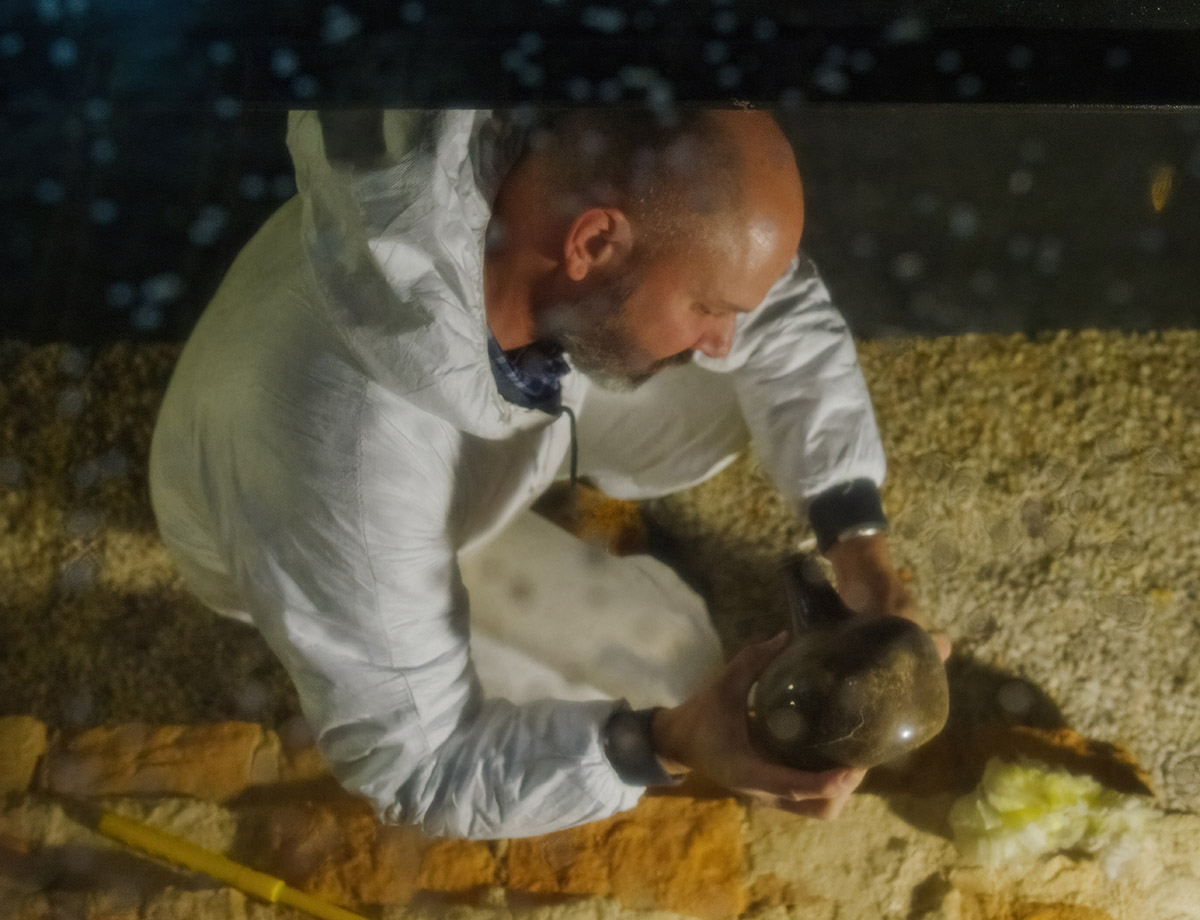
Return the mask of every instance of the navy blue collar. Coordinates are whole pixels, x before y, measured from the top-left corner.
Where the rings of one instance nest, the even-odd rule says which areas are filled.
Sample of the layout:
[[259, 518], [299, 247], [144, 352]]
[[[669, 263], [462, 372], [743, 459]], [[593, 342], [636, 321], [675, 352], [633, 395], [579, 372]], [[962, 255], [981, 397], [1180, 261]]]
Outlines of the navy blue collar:
[[505, 399], [523, 407], [537, 409], [556, 415], [561, 411], [561, 378], [570, 371], [560, 346], [549, 343], [538, 342], [508, 351], [503, 350], [489, 332], [488, 349], [492, 373], [501, 394]]

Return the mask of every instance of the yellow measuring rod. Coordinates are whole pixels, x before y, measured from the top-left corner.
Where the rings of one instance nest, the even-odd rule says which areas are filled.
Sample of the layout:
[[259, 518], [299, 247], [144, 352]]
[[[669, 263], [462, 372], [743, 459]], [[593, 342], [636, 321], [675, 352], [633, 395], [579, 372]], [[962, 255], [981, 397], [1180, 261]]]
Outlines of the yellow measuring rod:
[[366, 920], [359, 915], [288, 886], [283, 881], [268, 874], [256, 871], [183, 839], [164, 832], [139, 821], [105, 811], [98, 824], [99, 833], [204, 874], [267, 902], [284, 904], [304, 911], [323, 920]]

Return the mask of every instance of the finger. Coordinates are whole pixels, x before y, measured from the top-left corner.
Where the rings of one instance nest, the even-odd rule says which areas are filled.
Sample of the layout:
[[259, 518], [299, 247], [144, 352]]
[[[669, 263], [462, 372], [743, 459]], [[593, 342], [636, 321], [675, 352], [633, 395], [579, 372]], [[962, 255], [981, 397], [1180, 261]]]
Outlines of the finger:
[[778, 810], [818, 820], [834, 820], [840, 815], [850, 796], [846, 795], [825, 799], [808, 799], [797, 801], [779, 798], [770, 803], [770, 806]]
[[790, 633], [785, 630], [768, 640], [751, 644], [743, 648], [730, 660], [727, 671], [747, 681], [747, 685], [757, 678], [771, 661], [787, 646]]
[[948, 635], [943, 632], [935, 632], [930, 634], [938, 651], [939, 656], [944, 663], [951, 654], [952, 648], [952, 644]]
[[830, 797], [844, 791], [851, 791], [859, 785], [865, 776], [865, 770], [841, 768], [817, 772], [800, 771], [753, 757], [744, 763], [738, 773], [738, 786], [760, 790], [776, 796], [798, 800], [808, 798]]

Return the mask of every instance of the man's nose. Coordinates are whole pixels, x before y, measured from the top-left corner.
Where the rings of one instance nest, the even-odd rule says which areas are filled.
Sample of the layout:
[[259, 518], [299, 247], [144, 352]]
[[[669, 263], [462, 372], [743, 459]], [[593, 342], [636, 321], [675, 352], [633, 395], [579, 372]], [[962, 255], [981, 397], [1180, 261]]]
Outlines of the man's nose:
[[733, 339], [736, 320], [736, 315], [731, 314], [715, 318], [706, 326], [694, 349], [711, 358], [722, 358], [727, 356], [731, 348]]

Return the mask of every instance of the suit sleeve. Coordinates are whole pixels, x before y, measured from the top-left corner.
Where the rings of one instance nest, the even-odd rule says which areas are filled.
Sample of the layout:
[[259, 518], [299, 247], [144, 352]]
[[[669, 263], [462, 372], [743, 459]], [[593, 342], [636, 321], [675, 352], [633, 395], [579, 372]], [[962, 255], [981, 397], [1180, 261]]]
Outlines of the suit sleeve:
[[758, 309], [740, 318], [730, 356], [718, 360], [696, 357], [703, 367], [733, 373], [738, 400], [757, 451], [774, 482], [802, 513], [807, 513], [818, 498], [830, 498], [849, 482], [865, 482], [877, 489], [884, 481], [887, 466], [870, 398], [847, 323], [834, 305], [814, 265], [804, 253], [799, 251]]
[[518, 706], [504, 699], [484, 699], [469, 654], [468, 600], [459, 575], [450, 527], [457, 434], [432, 416], [398, 404], [384, 411], [366, 401], [351, 425], [336, 416], [278, 410], [268, 438], [260, 428], [239, 463], [239, 538], [235, 549], [238, 588], [251, 602], [254, 620], [291, 675], [321, 752], [344, 787], [369, 797], [385, 822], [416, 825], [429, 835], [483, 839], [535, 835], [603, 818], [634, 806], [645, 788], [623, 783], [603, 752], [602, 729], [617, 701], [572, 702], [548, 700]]

